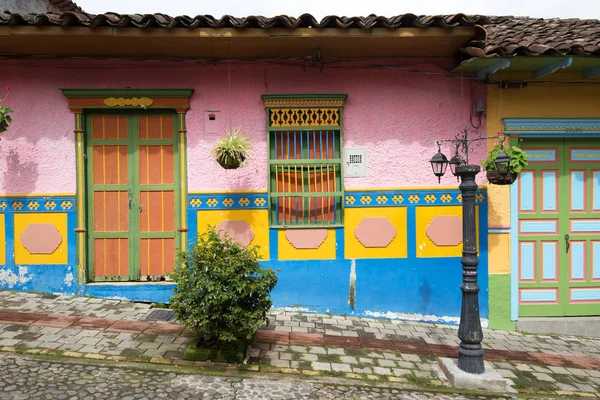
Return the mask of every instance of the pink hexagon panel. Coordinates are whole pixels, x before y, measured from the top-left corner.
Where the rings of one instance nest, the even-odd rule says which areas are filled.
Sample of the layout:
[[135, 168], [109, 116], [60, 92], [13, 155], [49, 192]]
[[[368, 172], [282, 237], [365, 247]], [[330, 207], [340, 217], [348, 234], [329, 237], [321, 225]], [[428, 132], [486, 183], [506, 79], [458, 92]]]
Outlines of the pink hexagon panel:
[[297, 249], [318, 249], [328, 236], [328, 232], [327, 229], [290, 229], [286, 231], [286, 238], [293, 247]]
[[254, 232], [247, 222], [242, 220], [224, 220], [217, 225], [216, 230], [221, 231], [227, 234], [228, 236], [237, 241], [244, 246], [247, 246], [251, 243], [255, 236]]
[[456, 246], [462, 242], [462, 219], [458, 216], [437, 216], [432, 219], [426, 229], [426, 233], [430, 240], [437, 246]]
[[364, 247], [371, 248], [386, 248], [393, 240], [397, 233], [396, 229], [388, 218], [384, 217], [368, 217], [363, 219], [355, 229], [355, 235], [358, 240]]
[[21, 242], [24, 248], [31, 254], [53, 254], [60, 245], [63, 239], [60, 233], [54, 225], [50, 224], [30, 224], [23, 232], [20, 237]]

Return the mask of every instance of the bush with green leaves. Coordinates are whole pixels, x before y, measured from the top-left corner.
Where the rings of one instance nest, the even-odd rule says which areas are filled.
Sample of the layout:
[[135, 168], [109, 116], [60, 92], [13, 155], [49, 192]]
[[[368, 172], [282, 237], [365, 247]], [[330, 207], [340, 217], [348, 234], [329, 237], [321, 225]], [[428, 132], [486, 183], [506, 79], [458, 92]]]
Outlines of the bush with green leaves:
[[487, 158], [481, 163], [486, 171], [496, 171], [496, 166], [495, 161], [497, 156], [500, 151], [504, 151], [510, 159], [509, 168], [509, 172], [512, 174], [519, 174], [528, 164], [528, 156], [526, 152], [519, 147], [515, 146], [512, 146], [505, 148], [503, 144], [499, 143], [489, 152]]
[[258, 261], [258, 246], [245, 247], [222, 232], [216, 231], [214, 227], [209, 227], [206, 233], [199, 235], [198, 244], [188, 251], [179, 254], [179, 264], [171, 276], [177, 284], [170, 302], [177, 319], [190, 330], [199, 334], [203, 346], [220, 348], [242, 344], [250, 341], [261, 323], [268, 321], [267, 313], [271, 307], [270, 293], [277, 283], [277, 276], [273, 270], [263, 268]]

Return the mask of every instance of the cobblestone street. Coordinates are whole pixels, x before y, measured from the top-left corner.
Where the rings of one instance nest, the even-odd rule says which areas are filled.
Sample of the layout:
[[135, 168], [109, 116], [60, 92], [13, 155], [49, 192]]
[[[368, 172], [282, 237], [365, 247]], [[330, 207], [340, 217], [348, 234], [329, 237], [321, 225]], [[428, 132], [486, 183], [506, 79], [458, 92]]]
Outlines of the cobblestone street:
[[255, 379], [218, 377], [139, 369], [117, 368], [85, 364], [65, 363], [54, 360], [41, 361], [18, 355], [0, 355], [0, 390], [2, 400], [47, 399], [51, 400], [70, 399], [109, 399], [118, 400], [157, 399], [233, 399], [237, 400], [286, 399], [433, 399], [441, 400], [460, 399], [505, 399], [506, 397], [490, 397], [403, 391], [398, 389], [373, 387], [350, 386], [318, 383], [286, 379]]

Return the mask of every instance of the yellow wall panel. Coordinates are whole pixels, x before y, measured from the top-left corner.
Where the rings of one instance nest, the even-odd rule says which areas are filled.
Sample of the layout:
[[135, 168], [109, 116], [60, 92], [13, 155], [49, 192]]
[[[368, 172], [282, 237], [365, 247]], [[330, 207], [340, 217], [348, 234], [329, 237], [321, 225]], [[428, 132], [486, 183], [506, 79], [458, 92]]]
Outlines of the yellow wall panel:
[[510, 273], [510, 235], [507, 233], [501, 233], [497, 234], [488, 234], [488, 256], [489, 274], [506, 274]]
[[[407, 212], [406, 207], [374, 207], [372, 208], [348, 208], [344, 209], [345, 225], [344, 235], [345, 245], [345, 258], [351, 259], [362, 258], [407, 258]], [[360, 224], [363, 219], [369, 217], [386, 217], [396, 229], [396, 235], [389, 245], [384, 248], [367, 248], [359, 241], [355, 235], [355, 229]]]
[[336, 236], [335, 229], [327, 229], [327, 236], [323, 243], [316, 249], [297, 249], [290, 243], [286, 237], [286, 231], [282, 229], [278, 231], [278, 260], [327, 260], [336, 258]]
[[[462, 241], [458, 244], [454, 246], [436, 246], [426, 234], [427, 227], [436, 216], [457, 216], [462, 219], [462, 206], [422, 206], [416, 208], [416, 251], [417, 257], [458, 257], [462, 256]], [[479, 213], [478, 206], [476, 206], [476, 225], [478, 230], [479, 224]], [[477, 233], [477, 246], [479, 249], [479, 236]]]
[[254, 238], [250, 244], [260, 246], [259, 253], [262, 260], [269, 260], [269, 239], [268, 216], [268, 210], [205, 210], [197, 211], [198, 231], [198, 235], [207, 231], [208, 225], [216, 226], [221, 222], [225, 220], [243, 220], [250, 226], [254, 233]]
[[[66, 264], [68, 260], [67, 223], [67, 213], [19, 213], [14, 215], [15, 264]], [[62, 241], [53, 254], [31, 254], [23, 245], [21, 241], [21, 235], [30, 224], [50, 224], [54, 226], [62, 237]]]
[[6, 263], [6, 237], [5, 220], [5, 216], [4, 214], [0, 214], [0, 264], [5, 265]]

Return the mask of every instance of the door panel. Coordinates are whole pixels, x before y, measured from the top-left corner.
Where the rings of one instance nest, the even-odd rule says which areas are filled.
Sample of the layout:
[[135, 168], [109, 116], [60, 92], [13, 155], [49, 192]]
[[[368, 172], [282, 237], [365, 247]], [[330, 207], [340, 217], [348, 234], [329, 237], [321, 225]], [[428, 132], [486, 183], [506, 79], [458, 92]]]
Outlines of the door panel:
[[140, 232], [139, 252], [140, 256], [140, 278], [144, 280], [151, 276], [160, 276], [172, 272], [175, 264], [176, 242], [177, 233], [175, 228], [176, 212], [176, 195], [175, 178], [177, 166], [175, 158], [175, 144], [174, 140], [175, 120], [172, 116], [140, 116], [137, 121], [138, 127], [139, 178]]
[[595, 272], [595, 266], [600, 264], [600, 245], [600, 201], [595, 198], [595, 193], [600, 193], [600, 148], [594, 149], [590, 140], [524, 140], [521, 147], [530, 154], [529, 167], [520, 174], [518, 187], [519, 193], [519, 239], [518, 271], [519, 279], [519, 316], [532, 316], [600, 315], [600, 272]]
[[163, 275], [172, 271], [175, 264], [176, 245], [178, 236], [175, 226], [180, 195], [175, 186], [175, 178], [179, 173], [177, 158], [178, 151], [175, 139], [175, 119], [172, 114], [152, 115], [88, 115], [86, 121], [87, 131], [88, 230], [89, 234], [88, 249], [90, 278], [95, 281], [118, 280], [146, 280], [149, 276]]
[[562, 261], [560, 249], [561, 241], [560, 235], [561, 229], [560, 213], [564, 207], [564, 202], [561, 196], [561, 171], [560, 164], [564, 152], [562, 140], [544, 141], [542, 145], [524, 140], [521, 147], [529, 153], [529, 166], [519, 176], [519, 224], [518, 228], [519, 240], [519, 266], [519, 315], [524, 316], [554, 316], [562, 314], [560, 284], [562, 278], [560, 267]]
[[596, 277], [599, 273], [594, 270], [594, 265], [598, 265], [600, 253], [594, 251], [595, 244], [600, 243], [600, 216], [597, 199], [594, 194], [600, 192], [598, 177], [598, 171], [600, 167], [600, 149], [597, 142], [590, 140], [566, 140], [565, 145], [566, 149], [565, 168], [569, 175], [568, 191], [570, 199], [570, 213], [566, 215], [565, 234], [569, 235], [569, 249], [564, 251], [568, 256], [568, 272], [569, 278], [564, 287], [565, 307], [565, 315], [600, 315], [600, 280]]

